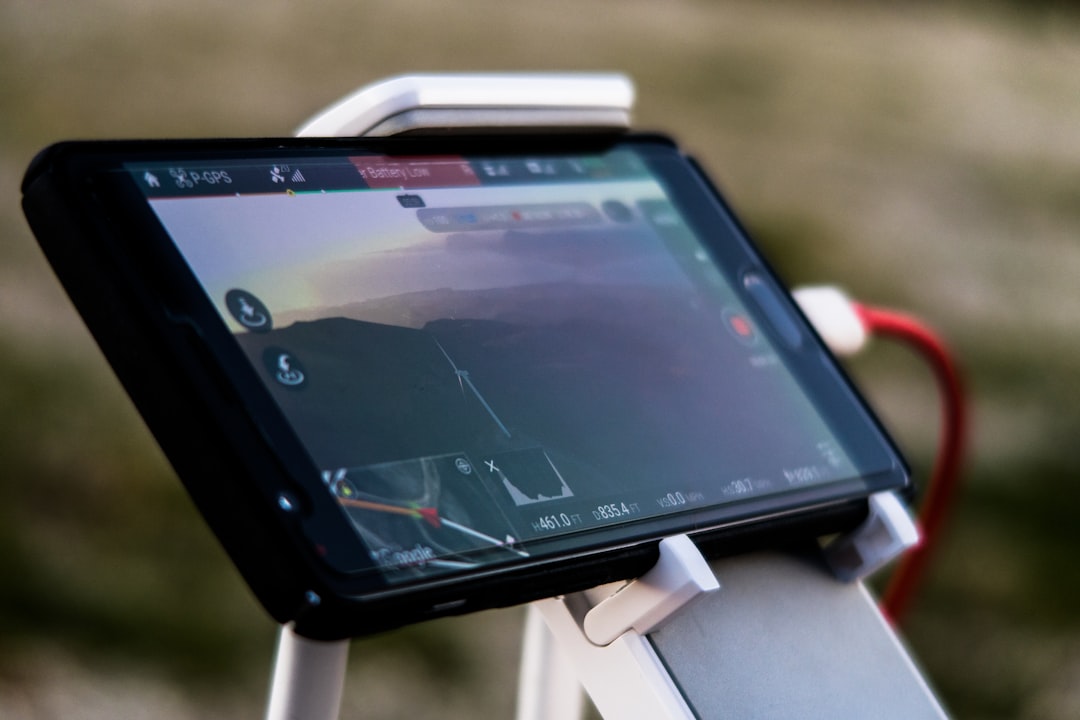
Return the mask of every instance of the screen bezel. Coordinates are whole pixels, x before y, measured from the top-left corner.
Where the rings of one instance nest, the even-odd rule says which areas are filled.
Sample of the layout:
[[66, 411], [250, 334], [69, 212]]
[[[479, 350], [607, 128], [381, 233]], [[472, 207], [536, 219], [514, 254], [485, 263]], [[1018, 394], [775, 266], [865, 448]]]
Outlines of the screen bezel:
[[[637, 522], [632, 533], [615, 538], [603, 528], [589, 532], [585, 543], [569, 538], [544, 543], [552, 551], [528, 561], [392, 585], [383, 582], [378, 572], [343, 573], [322, 557], [316, 546], [329, 544], [347, 553], [361, 547], [319, 479], [318, 471], [239, 346], [133, 182], [119, 171], [126, 162], [183, 158], [191, 163], [244, 155], [289, 157], [362, 151], [388, 155], [553, 154], [595, 153], [622, 143], [637, 150], [666, 182], [675, 201], [713, 253], [726, 258], [720, 269], [736, 282], [750, 271], [776, 278], [719, 195], [669, 141], [654, 137], [541, 138], [422, 138], [325, 140], [197, 141], [98, 144], [69, 151], [63, 171], [93, 222], [102, 255], [107, 257], [113, 276], [106, 281], [128, 284], [146, 303], [157, 333], [186, 336], [176, 347], [198, 345], [193, 355], [203, 355], [186, 368], [227, 398], [233, 413], [228, 423], [245, 417], [243, 431], [224, 441], [242, 455], [262, 450], [272, 456], [277, 472], [244, 480], [264, 512], [277, 517], [313, 575], [332, 585], [340, 596], [368, 602], [403, 596], [461, 594], [466, 585], [492, 588], [518, 580], [518, 587], [507, 592], [487, 590], [502, 599], [563, 593], [557, 582], [539, 591], [520, 587], [527, 579], [563, 573], [568, 585], [574, 572], [618, 556], [639, 565], [660, 538], [676, 532], [689, 532], [706, 539], [756, 526], [767, 536], [769, 526], [798, 525], [798, 518], [824, 517], [839, 508], [853, 508], [874, 491], [905, 489], [909, 483], [903, 462], [871, 412], [792, 303], [785, 298], [785, 309], [800, 325], [806, 341], [794, 349], [775, 343], [811, 380], [811, 398], [833, 418], [842, 413], [857, 420], [841, 435], [850, 454], [871, 453], [891, 460], [888, 469], [875, 476], [699, 510], [690, 515], [666, 515]], [[726, 224], [739, 247], [726, 247], [709, 239], [708, 226], [718, 221]], [[226, 531], [225, 546], [251, 544], [251, 540]], [[201, 488], [202, 506], [212, 502], [213, 491]], [[213, 524], [221, 536], [224, 517]], [[311, 527], [319, 527], [321, 535], [314, 537]], [[241, 547], [241, 554], [259, 551]], [[208, 414], [220, 407], [212, 402]]]

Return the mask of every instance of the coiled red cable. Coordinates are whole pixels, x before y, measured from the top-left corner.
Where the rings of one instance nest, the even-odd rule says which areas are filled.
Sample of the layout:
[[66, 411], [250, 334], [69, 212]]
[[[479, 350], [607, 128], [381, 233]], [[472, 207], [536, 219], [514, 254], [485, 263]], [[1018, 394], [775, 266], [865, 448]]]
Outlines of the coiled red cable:
[[901, 558], [890, 579], [881, 600], [882, 611], [894, 624], [900, 624], [906, 615], [923, 579], [932, 555], [939, 542], [944, 524], [950, 514], [960, 482], [961, 467], [967, 441], [968, 419], [964, 387], [959, 370], [945, 343], [929, 328], [913, 316], [885, 309], [856, 304], [855, 311], [869, 333], [899, 340], [923, 356], [932, 367], [942, 398], [942, 415], [938, 453], [922, 500], [917, 522], [921, 529], [922, 542]]

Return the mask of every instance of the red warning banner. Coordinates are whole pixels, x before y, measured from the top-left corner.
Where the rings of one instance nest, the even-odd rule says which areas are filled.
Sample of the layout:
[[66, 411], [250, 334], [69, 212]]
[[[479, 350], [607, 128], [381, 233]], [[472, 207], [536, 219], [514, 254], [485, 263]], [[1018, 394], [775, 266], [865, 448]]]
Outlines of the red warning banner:
[[366, 183], [373, 188], [421, 188], [477, 186], [480, 182], [469, 162], [461, 157], [449, 156], [401, 159], [383, 156], [362, 156], [349, 158]]

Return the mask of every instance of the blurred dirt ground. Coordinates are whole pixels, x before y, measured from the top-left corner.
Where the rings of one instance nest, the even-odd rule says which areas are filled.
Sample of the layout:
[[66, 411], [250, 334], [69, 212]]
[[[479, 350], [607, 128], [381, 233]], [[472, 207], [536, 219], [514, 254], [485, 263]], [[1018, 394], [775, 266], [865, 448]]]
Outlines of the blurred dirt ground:
[[[638, 82], [638, 127], [670, 131], [709, 168], [789, 283], [837, 282], [867, 301], [898, 305], [926, 317], [949, 337], [964, 360], [974, 397], [976, 435], [962, 505], [905, 634], [932, 681], [958, 717], [1065, 719], [1080, 716], [1080, 540], [1077, 439], [1080, 433], [1080, 22], [1069, 4], [785, 2], [385, 2], [265, 3], [6, 0], [0, 7], [0, 298], [0, 668], [0, 717], [39, 720], [64, 717], [167, 718], [258, 717], [262, 712], [274, 633], [195, 514], [41, 257], [18, 209], [20, 177], [34, 152], [51, 141], [79, 137], [238, 136], [286, 134], [313, 111], [366, 81], [403, 72], [453, 70], [620, 70]], [[506, 717], [512, 713], [520, 612], [513, 610], [430, 624], [354, 644], [344, 717]], [[929, 375], [906, 353], [881, 344], [851, 368], [922, 475], [933, 455], [937, 402]]]

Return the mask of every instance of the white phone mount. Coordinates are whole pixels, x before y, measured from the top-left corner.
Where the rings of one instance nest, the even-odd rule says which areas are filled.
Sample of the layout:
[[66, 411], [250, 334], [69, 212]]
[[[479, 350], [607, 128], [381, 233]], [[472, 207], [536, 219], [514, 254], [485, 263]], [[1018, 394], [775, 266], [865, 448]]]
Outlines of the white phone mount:
[[[530, 604], [519, 682], [517, 720], [562, 720], [582, 717], [582, 685], [604, 719], [643, 718], [662, 720], [732, 717], [811, 717], [942, 718], [945, 714], [860, 580], [915, 544], [919, 536], [907, 510], [893, 492], [870, 496], [868, 516], [858, 528], [831, 541], [823, 551], [809, 542], [793, 553], [759, 553], [707, 562], [685, 534], [661, 541], [659, 562], [637, 580]], [[719, 591], [718, 575], [725, 578], [726, 591]]]
[[[800, 553], [758, 553], [708, 562], [685, 534], [662, 540], [657, 565], [638, 579], [531, 604], [526, 622], [517, 710], [517, 720], [573, 720], [583, 715], [582, 685], [604, 718], [824, 717], [941, 718], [945, 714], [859, 580], [918, 542], [917, 532], [902, 502], [890, 492], [871, 496], [868, 516], [859, 528], [832, 541], [822, 554], [816, 546], [802, 548]], [[595, 133], [628, 131], [635, 92], [631, 80], [620, 74], [444, 74], [395, 77], [360, 89], [306, 121], [297, 136], [334, 136], [471, 133]], [[280, 633], [266, 720], [334, 720], [339, 715], [349, 641], [327, 643], [304, 639], [284, 625]], [[717, 575], [724, 576], [727, 589], [720, 593]]]

